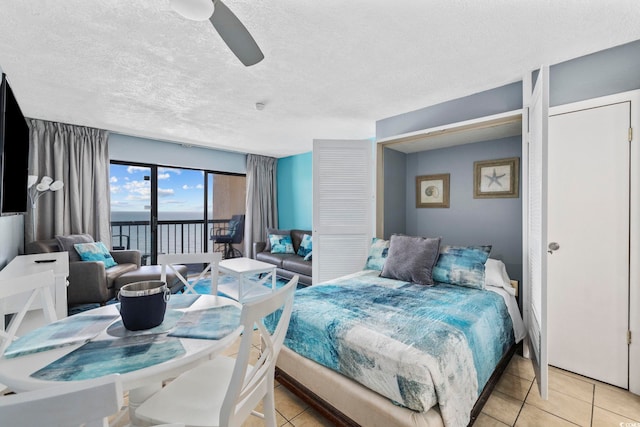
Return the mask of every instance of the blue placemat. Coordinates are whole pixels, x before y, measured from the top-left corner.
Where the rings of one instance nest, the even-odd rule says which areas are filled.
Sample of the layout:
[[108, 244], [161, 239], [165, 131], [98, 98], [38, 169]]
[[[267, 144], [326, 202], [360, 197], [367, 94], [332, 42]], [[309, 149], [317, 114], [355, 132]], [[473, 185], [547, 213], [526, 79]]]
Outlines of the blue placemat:
[[4, 354], [4, 358], [13, 358], [29, 354], [50, 350], [56, 348], [87, 341], [94, 337], [104, 330], [108, 324], [120, 317], [117, 315], [78, 315], [69, 317], [34, 330], [21, 337], [10, 345], [6, 350]]
[[188, 338], [209, 339], [215, 340], [220, 339], [232, 332], [240, 325], [240, 317], [241, 309], [235, 306], [228, 305], [226, 306], [216, 307], [200, 310], [189, 311], [178, 321], [175, 327], [168, 336]]
[[122, 374], [158, 364], [175, 358], [186, 353], [179, 339], [167, 337], [166, 335], [144, 335], [89, 342], [31, 375], [34, 378], [52, 381], [71, 381], [95, 378], [116, 373]]

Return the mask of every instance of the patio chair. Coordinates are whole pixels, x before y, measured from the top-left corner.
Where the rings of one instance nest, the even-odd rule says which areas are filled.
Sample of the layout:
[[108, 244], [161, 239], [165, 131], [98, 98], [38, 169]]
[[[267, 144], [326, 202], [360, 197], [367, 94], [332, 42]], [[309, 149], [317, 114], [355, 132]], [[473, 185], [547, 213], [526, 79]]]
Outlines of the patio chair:
[[[154, 422], [183, 422], [187, 425], [233, 427], [242, 425], [249, 415], [254, 415], [264, 419], [267, 426], [276, 427], [274, 392], [275, 363], [283, 343], [290, 319], [298, 279], [296, 275], [288, 284], [271, 294], [247, 302], [243, 305], [240, 323], [244, 327], [237, 358], [218, 356], [201, 364], [181, 375], [151, 397], [136, 410], [136, 417], [142, 420]], [[252, 345], [254, 326], [261, 335], [262, 351], [256, 364], [252, 366], [249, 362]], [[280, 318], [272, 335], [261, 322], [263, 318], [280, 310]], [[262, 401], [265, 414], [260, 414], [254, 410]]]
[[239, 257], [243, 256], [242, 252], [232, 246], [242, 242], [244, 235], [244, 231], [245, 215], [233, 215], [226, 229], [212, 229], [211, 240], [215, 243], [223, 245], [223, 255], [224, 259]]
[[[167, 274], [171, 269], [184, 286], [183, 293], [189, 293], [198, 294], [193, 287], [209, 273], [211, 277], [211, 295], [217, 295], [218, 289], [218, 285], [219, 263], [222, 257], [221, 253], [217, 252], [210, 252], [206, 253], [163, 254], [158, 255], [158, 264], [161, 265], [161, 280], [166, 281]], [[186, 264], [203, 264], [204, 268], [200, 272], [197, 278], [191, 282], [184, 275], [180, 273], [177, 267]]]

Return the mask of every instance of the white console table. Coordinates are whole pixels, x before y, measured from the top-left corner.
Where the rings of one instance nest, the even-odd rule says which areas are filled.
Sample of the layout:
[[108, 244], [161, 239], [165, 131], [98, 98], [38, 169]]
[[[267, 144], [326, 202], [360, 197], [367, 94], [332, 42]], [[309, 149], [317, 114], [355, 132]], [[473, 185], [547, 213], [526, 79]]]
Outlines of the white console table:
[[[67, 317], [67, 278], [69, 273], [68, 252], [54, 252], [29, 255], [21, 255], [16, 257], [0, 271], [0, 279], [4, 280], [46, 271], [53, 270], [55, 278], [55, 282], [51, 289], [52, 296], [57, 318], [59, 319]], [[0, 328], [5, 329], [5, 315], [15, 313], [25, 304], [28, 296], [18, 295], [0, 302]], [[38, 315], [31, 318], [25, 318], [20, 332], [23, 333], [29, 330], [43, 325], [44, 320], [40, 309], [33, 313]], [[54, 262], [37, 263], [36, 260], [44, 260], [54, 259]], [[34, 308], [38, 308], [40, 303], [39, 301], [34, 301]]]

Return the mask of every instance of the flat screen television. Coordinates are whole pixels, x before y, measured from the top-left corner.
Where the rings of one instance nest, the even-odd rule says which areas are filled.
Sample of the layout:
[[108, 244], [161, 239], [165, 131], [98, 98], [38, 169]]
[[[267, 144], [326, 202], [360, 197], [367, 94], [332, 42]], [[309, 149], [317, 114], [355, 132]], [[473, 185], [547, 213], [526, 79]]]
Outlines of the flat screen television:
[[0, 213], [5, 214], [25, 213], [27, 210], [28, 198], [27, 192], [29, 145], [29, 128], [7, 80], [6, 75], [2, 73], [2, 79], [0, 89], [0, 199]]

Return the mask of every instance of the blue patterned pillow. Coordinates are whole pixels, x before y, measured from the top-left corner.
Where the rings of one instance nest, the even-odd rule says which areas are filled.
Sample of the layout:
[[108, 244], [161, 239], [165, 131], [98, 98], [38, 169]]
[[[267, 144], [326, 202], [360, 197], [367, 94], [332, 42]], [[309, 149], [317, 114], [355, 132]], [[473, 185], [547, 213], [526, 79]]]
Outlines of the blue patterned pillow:
[[299, 248], [297, 252], [298, 256], [306, 257], [312, 250], [312, 236], [307, 234], [304, 234]]
[[492, 246], [488, 245], [486, 246], [473, 246], [465, 247], [447, 246], [443, 247], [433, 271], [433, 278], [435, 281], [479, 289], [485, 289], [485, 264], [491, 251]]
[[81, 243], [73, 244], [82, 261], [99, 261], [105, 263], [105, 268], [109, 268], [117, 265], [117, 264], [106, 247], [102, 242], [94, 242], [90, 243]]
[[308, 261], [312, 260], [312, 252], [309, 252], [303, 259], [304, 261]]
[[382, 271], [385, 262], [388, 255], [389, 247], [389, 241], [381, 239], [374, 237], [370, 248], [368, 257], [364, 269], [367, 270], [375, 270]]
[[268, 235], [271, 246], [271, 253], [276, 254], [280, 253], [285, 254], [294, 254], [293, 244], [290, 235], [270, 234]]

